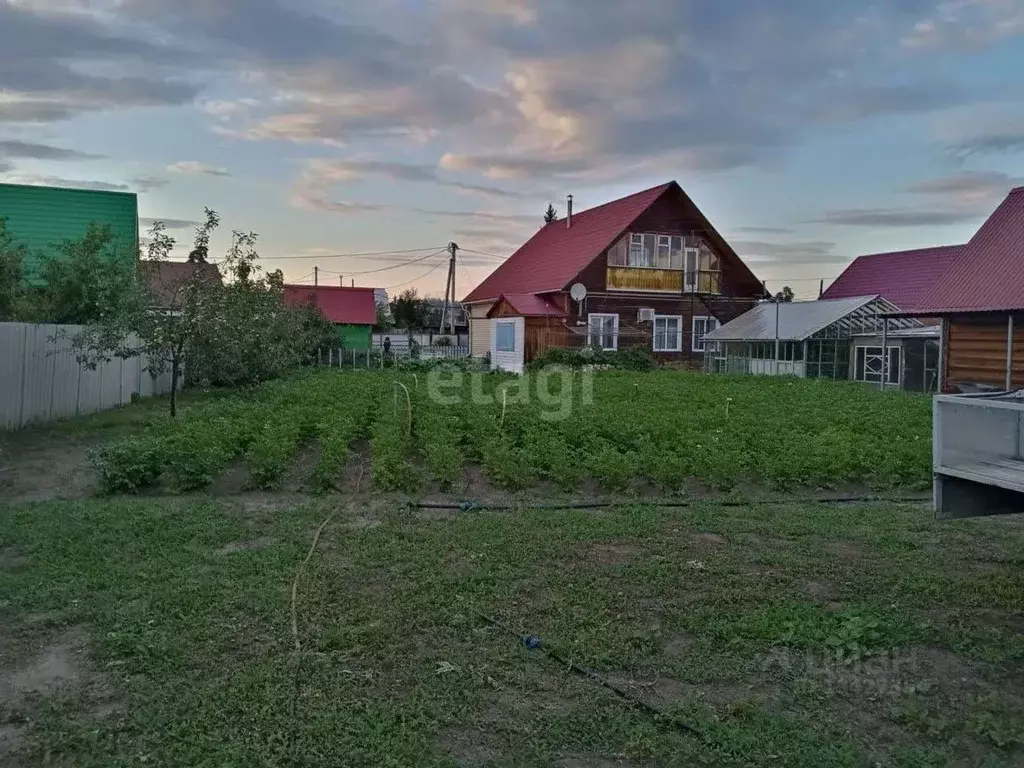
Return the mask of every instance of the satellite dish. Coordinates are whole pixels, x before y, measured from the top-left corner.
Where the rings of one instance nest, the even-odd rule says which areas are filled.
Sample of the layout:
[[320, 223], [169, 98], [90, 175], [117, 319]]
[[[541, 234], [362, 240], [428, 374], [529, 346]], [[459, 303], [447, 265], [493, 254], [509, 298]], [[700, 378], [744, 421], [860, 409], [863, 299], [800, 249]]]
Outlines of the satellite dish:
[[587, 290], [585, 285], [581, 283], [577, 283], [571, 286], [570, 293], [572, 299], [577, 302], [582, 302], [587, 296]]

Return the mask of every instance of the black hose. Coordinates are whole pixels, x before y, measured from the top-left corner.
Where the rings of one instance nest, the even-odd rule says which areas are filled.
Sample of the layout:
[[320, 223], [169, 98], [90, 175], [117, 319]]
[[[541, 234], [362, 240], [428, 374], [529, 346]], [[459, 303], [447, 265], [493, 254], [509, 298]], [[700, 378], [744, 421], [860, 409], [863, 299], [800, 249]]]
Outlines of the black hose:
[[706, 744], [710, 743], [708, 736], [698, 728], [667, 714], [653, 705], [634, 696], [592, 670], [581, 666], [546, 647], [538, 641], [534, 644], [527, 643], [528, 639], [537, 639], [522, 634], [493, 618], [478, 611], [474, 613], [484, 621], [514, 637], [521, 643], [534, 650], [540, 650], [549, 658], [575, 673], [596, 683], [615, 693], [618, 697], [636, 709], [650, 715], [657, 721], [669, 723], [679, 730], [698, 739]]
[[599, 509], [633, 505], [667, 508], [688, 508], [699, 505], [715, 506], [729, 508], [762, 505], [785, 505], [805, 503], [811, 504], [834, 505], [873, 503], [922, 503], [930, 500], [924, 496], [905, 497], [862, 496], [864, 497], [836, 497], [750, 500], [704, 499], [682, 500], [648, 500], [594, 501], [570, 501], [559, 503], [536, 503], [525, 501], [519, 504], [504, 504], [472, 501], [454, 502], [435, 502], [425, 501], [411, 503], [411, 506], [423, 509], [470, 511], [476, 510], [507, 511], [526, 509], [559, 510], [564, 509]]

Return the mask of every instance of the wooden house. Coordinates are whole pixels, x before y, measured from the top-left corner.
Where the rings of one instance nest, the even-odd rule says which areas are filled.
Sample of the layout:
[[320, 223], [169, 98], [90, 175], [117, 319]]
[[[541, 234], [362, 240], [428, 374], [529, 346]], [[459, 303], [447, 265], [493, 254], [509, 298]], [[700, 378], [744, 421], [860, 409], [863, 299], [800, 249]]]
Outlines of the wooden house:
[[962, 249], [959, 257], [952, 260], [912, 310], [905, 310], [897, 315], [940, 319], [942, 324], [942, 391], [953, 391], [964, 386], [981, 385], [1003, 389], [1024, 388], [1024, 186], [1010, 192], [1003, 202]]
[[[661, 360], [699, 366], [704, 354], [704, 334], [753, 307], [764, 294], [763, 285], [675, 181], [575, 214], [570, 203], [566, 218], [545, 225], [462, 301], [469, 308], [471, 349], [474, 356], [490, 355], [494, 365], [515, 371], [551, 347], [595, 346], [608, 350], [641, 345]], [[577, 283], [585, 288], [586, 298], [576, 301], [570, 292]]]

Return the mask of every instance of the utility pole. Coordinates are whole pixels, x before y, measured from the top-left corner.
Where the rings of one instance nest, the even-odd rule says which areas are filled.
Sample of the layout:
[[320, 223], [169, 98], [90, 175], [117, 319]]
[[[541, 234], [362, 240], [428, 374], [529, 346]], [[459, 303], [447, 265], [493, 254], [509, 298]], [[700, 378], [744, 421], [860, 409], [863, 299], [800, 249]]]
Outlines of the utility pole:
[[450, 253], [449, 268], [446, 284], [446, 289], [440, 326], [440, 332], [444, 334], [446, 321], [449, 324], [451, 336], [455, 334], [455, 317], [456, 289], [455, 285], [456, 263], [456, 258], [459, 247], [455, 242], [450, 242], [448, 249]]
[[318, 286], [319, 270], [318, 266], [314, 266], [314, 286]]

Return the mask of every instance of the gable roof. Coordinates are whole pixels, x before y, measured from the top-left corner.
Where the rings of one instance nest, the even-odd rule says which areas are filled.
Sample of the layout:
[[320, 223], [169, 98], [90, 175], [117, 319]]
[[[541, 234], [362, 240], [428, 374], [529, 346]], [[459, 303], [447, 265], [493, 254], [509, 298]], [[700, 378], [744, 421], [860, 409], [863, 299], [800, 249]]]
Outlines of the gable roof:
[[565, 317], [566, 313], [546, 299], [535, 294], [502, 294], [495, 303], [495, 307], [503, 300], [507, 302], [511, 308], [523, 317]]
[[739, 264], [748, 274], [752, 284], [760, 284], [739, 257], [708, 221], [676, 182], [672, 181], [587, 210], [573, 214], [571, 228], [564, 219], [547, 224], [463, 299], [465, 303], [493, 301], [503, 294], [531, 294], [561, 291], [585, 268], [622, 236], [635, 221], [666, 193], [673, 190], [680, 195], [684, 204], [690, 206], [723, 258]]
[[179, 294], [183, 286], [193, 278], [203, 282], [218, 283], [222, 281], [222, 277], [216, 265], [204, 262], [174, 262], [143, 259], [139, 261], [139, 274], [156, 307], [166, 309], [175, 307], [180, 298]]
[[291, 285], [285, 284], [284, 289], [284, 301], [291, 305], [298, 306], [313, 303], [330, 322], [337, 324], [372, 325], [376, 322], [376, 307], [374, 299], [375, 289], [358, 287]]
[[966, 246], [952, 245], [864, 255], [855, 259], [821, 296], [823, 300], [855, 297], [869, 295], [880, 295], [902, 310], [909, 311], [918, 310], [949, 268], [964, 255]]
[[776, 318], [778, 318], [778, 339], [786, 341], [802, 341], [853, 313], [879, 300], [877, 294], [843, 299], [762, 303], [705, 336], [708, 341], [767, 341], [776, 339]]
[[1010, 191], [1006, 198], [964, 247], [963, 257], [954, 261], [937, 282], [932, 291], [923, 298], [919, 313], [945, 314], [962, 311], [971, 312], [1016, 310], [1024, 309], [1024, 186]]

